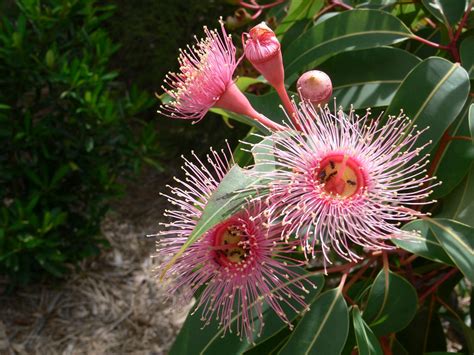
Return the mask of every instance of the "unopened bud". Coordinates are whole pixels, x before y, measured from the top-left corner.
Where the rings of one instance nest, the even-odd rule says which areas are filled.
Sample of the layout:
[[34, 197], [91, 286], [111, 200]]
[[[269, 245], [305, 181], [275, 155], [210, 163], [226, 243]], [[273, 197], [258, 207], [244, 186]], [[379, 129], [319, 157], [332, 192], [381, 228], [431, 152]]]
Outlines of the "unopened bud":
[[308, 101], [315, 105], [321, 104], [322, 105], [327, 103], [330, 98], [332, 94], [332, 84], [331, 80], [327, 74], [321, 71], [316, 70], [312, 70], [304, 73], [297, 81], [297, 88], [299, 95], [302, 100]]
[[245, 55], [252, 64], [265, 78], [271, 85], [276, 86], [282, 85], [284, 81], [284, 70], [280, 44], [274, 32], [263, 22], [252, 28], [249, 33], [245, 35], [243, 43]]

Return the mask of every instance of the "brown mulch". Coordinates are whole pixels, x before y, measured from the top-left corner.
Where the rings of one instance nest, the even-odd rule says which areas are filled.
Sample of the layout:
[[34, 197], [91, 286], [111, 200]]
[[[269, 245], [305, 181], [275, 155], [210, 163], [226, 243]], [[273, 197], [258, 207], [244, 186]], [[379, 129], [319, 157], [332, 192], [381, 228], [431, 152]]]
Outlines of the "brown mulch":
[[130, 189], [126, 197], [117, 204], [114, 212], [109, 214], [103, 223], [102, 228], [105, 238], [111, 243], [111, 248], [103, 252], [100, 257], [84, 262], [79, 269], [71, 274], [67, 281], [59, 286], [41, 284], [26, 287], [12, 294], [0, 296], [0, 354], [166, 354], [186, 316], [188, 309], [172, 307], [173, 299], [167, 299], [164, 289], [157, 280], [152, 265], [158, 261], [149, 257], [154, 251], [154, 240], [146, 239], [145, 235], [155, 232], [165, 203], [157, 194], [163, 187], [163, 177], [149, 174]]

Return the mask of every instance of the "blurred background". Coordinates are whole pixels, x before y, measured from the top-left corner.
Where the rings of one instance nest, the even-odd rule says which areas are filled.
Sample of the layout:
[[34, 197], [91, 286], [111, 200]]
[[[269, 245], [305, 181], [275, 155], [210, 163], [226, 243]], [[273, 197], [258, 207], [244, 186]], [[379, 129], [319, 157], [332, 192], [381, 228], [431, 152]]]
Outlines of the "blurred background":
[[227, 137], [233, 147], [249, 128], [239, 124], [225, 125], [219, 116], [211, 115], [197, 124], [160, 117], [156, 112], [160, 102], [153, 94], [161, 94], [164, 75], [170, 70], [176, 70], [178, 49], [203, 34], [202, 26], [216, 27], [219, 16], [232, 16], [236, 8], [224, 1], [156, 0], [120, 0], [106, 1], [84, 0], [1, 0], [0, 5], [0, 205], [0, 353], [121, 353], [140, 352], [162, 354], [169, 348], [186, 314], [186, 307], [179, 313], [171, 307], [173, 300], [166, 299], [154, 277], [150, 255], [154, 250], [154, 240], [144, 236], [156, 232], [166, 202], [158, 195], [180, 170], [181, 156], [194, 150], [202, 157], [211, 146], [220, 148]]

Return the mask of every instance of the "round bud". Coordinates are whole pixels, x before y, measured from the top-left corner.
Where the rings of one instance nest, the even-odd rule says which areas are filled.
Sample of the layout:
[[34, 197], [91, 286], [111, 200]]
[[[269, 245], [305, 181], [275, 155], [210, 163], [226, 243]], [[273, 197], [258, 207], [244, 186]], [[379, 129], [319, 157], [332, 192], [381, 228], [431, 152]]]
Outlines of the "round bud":
[[315, 70], [310, 71], [306, 72], [298, 79], [297, 84], [297, 88], [299, 95], [302, 100], [308, 101], [315, 105], [321, 104], [322, 105], [327, 103], [330, 98], [332, 94], [332, 84], [331, 80], [327, 74], [321, 71]]

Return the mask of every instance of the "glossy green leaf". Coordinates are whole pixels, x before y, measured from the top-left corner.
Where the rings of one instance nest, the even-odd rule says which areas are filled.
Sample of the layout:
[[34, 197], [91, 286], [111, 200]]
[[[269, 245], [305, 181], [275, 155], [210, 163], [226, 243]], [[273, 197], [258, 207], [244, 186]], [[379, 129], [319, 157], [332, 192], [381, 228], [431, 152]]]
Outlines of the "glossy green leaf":
[[292, 0], [287, 15], [278, 26], [275, 30], [275, 34], [279, 37], [283, 36], [297, 21], [305, 19], [310, 19], [322, 8], [324, 4], [324, 0]]
[[417, 313], [415, 317], [409, 325], [402, 331], [397, 334], [397, 338], [406, 350], [411, 354], [424, 354], [428, 351], [439, 351], [446, 350], [446, 339], [440, 319], [436, 312], [425, 307], [422, 307]]
[[349, 329], [348, 334], [345, 345], [341, 352], [341, 355], [352, 355], [353, 351], [356, 346], [356, 341], [354, 329], [353, 322], [349, 322]]
[[352, 311], [354, 331], [355, 331], [356, 338], [358, 350], [359, 355], [383, 355], [383, 351], [377, 338], [374, 334], [370, 328], [365, 322], [362, 317], [358, 307], [355, 305]]
[[355, 7], [360, 8], [379, 9], [381, 10], [390, 11], [397, 2], [397, 0], [365, 0], [367, 1], [363, 1]]
[[245, 201], [251, 194], [252, 188], [260, 183], [264, 179], [252, 175], [246, 170], [234, 165], [229, 171], [222, 180], [217, 188], [212, 194], [206, 206], [202, 212], [200, 219], [197, 222], [194, 229], [178, 252], [174, 256], [162, 271], [161, 278], [184, 251], [197, 240], [206, 232], [214, 226], [229, 217], [239, 209]]
[[437, 262], [440, 262], [451, 265], [455, 265], [453, 262], [444, 250], [442, 246], [435, 237], [429, 227], [429, 223], [424, 220], [416, 220], [410, 222], [403, 226], [402, 230], [413, 231], [419, 231], [420, 235], [416, 237], [412, 237], [404, 239], [393, 239], [392, 242], [399, 247], [412, 253]]
[[[214, 320], [208, 326], [204, 327], [199, 315], [199, 311], [194, 315], [189, 314], [170, 352], [170, 355], [186, 354], [190, 353], [197, 354], [215, 354], [226, 353], [231, 349], [236, 353], [240, 353], [251, 350], [259, 345], [267, 342], [271, 342], [271, 338], [277, 333], [281, 332], [288, 328], [268, 305], [265, 303], [263, 315], [264, 327], [260, 337], [255, 333], [255, 344], [251, 344], [234, 333], [227, 333], [224, 337], [224, 332], [222, 328], [218, 326], [218, 321]], [[316, 288], [309, 288], [309, 293], [305, 296], [308, 303], [314, 301], [323, 288], [325, 278], [321, 275], [316, 275], [308, 278], [316, 285]], [[284, 302], [281, 302], [282, 307], [289, 320], [293, 321], [299, 314]], [[237, 324], [237, 320], [240, 316], [242, 312], [238, 312], [233, 318], [231, 328], [236, 328]], [[259, 323], [256, 319], [255, 330], [256, 333], [259, 327]], [[285, 283], [291, 286], [295, 280], [289, 280]], [[297, 308], [302, 308], [293, 302], [293, 306]], [[307, 272], [301, 269], [300, 273], [303, 274]]]
[[296, 78], [296, 74], [304, 69], [304, 67], [310, 64], [314, 66], [324, 61], [329, 56], [343, 51], [376, 47], [396, 43], [407, 39], [411, 34], [410, 30], [397, 18], [385, 12], [376, 10], [353, 10], [340, 13], [315, 26], [296, 39], [284, 52], [285, 71], [288, 83], [292, 83]]
[[438, 217], [449, 218], [468, 225], [474, 228], [474, 163], [471, 163], [468, 174], [460, 185], [459, 184], [450, 195], [443, 199], [442, 211], [436, 216]]
[[469, 126], [471, 137], [472, 139], [473, 137], [473, 144], [474, 142], [474, 105], [471, 105], [469, 111], [469, 119], [468, 117], [469, 122]]
[[[437, 177], [439, 181], [443, 181], [441, 185], [435, 187], [431, 198], [438, 199], [450, 193], [456, 186], [460, 184], [468, 172], [472, 161], [474, 160], [474, 148], [472, 141], [461, 139], [450, 139], [439, 158], [439, 162], [434, 171], [433, 175]], [[473, 99], [469, 98], [465, 106], [452, 126], [449, 131], [450, 136], [455, 137], [470, 137], [468, 113]]]
[[233, 155], [234, 160], [239, 166], [244, 167], [249, 165], [253, 163], [253, 157], [252, 153], [248, 150], [250, 147], [249, 143], [251, 144], [255, 144], [261, 141], [262, 139], [261, 137], [256, 135], [256, 128], [252, 127], [247, 135], [242, 139], [234, 150], [232, 155]]
[[393, 355], [410, 355], [408, 352], [399, 341], [395, 338], [392, 342], [391, 348]]
[[414, 288], [407, 280], [400, 276], [389, 271], [386, 272], [382, 269], [377, 276], [374, 282], [369, 294], [366, 308], [363, 314], [364, 319], [376, 335], [384, 335], [393, 332], [399, 331], [408, 325], [415, 315], [417, 306], [417, 294]]
[[264, 354], [269, 355], [273, 355], [278, 353], [288, 340], [292, 333], [292, 332], [287, 326], [285, 328], [268, 339], [262, 342], [250, 349], [244, 352], [245, 355], [259, 355]]
[[429, 219], [430, 224], [430, 228], [436, 238], [444, 248], [447, 253], [465, 276], [472, 282], [474, 282], [474, 228], [456, 221], [447, 219]]
[[463, 40], [461, 43], [460, 48], [461, 63], [468, 73], [471, 80], [473, 80], [474, 78], [474, 35], [471, 35]]
[[444, 23], [449, 26], [456, 24], [461, 18], [467, 6], [469, 0], [422, 0], [423, 4], [428, 11], [440, 21]]
[[248, 87], [254, 84], [263, 83], [264, 81], [258, 78], [249, 77], [243, 76], [239, 77], [238, 77], [235, 83], [239, 89], [240, 90], [244, 92], [245, 91], [249, 88]]
[[[249, 94], [246, 95], [254, 108], [259, 112], [263, 114], [268, 118], [275, 122], [280, 123], [280, 124], [288, 120], [284, 110], [281, 107], [281, 101], [276, 92], [274, 91], [267, 94], [258, 96]], [[289, 92], [290, 97], [295, 93]]]
[[290, 338], [279, 354], [287, 355], [310, 354], [324, 354], [326, 355], [339, 354], [343, 348], [347, 338], [349, 326], [349, 317], [347, 305], [342, 295], [340, 287], [325, 292], [316, 298], [312, 304], [310, 309], [299, 322]]
[[406, 76], [421, 60], [415, 56], [406, 51], [390, 47], [381, 47], [355, 51], [343, 52], [329, 59], [319, 66], [318, 69], [323, 71], [329, 75], [333, 84], [333, 95], [337, 100], [337, 104], [345, 108], [349, 108], [352, 104], [355, 109], [380, 106], [387, 106], [391, 101], [396, 91]]
[[417, 125], [418, 129], [430, 128], [417, 139], [416, 146], [421, 146], [431, 140], [432, 143], [428, 150], [432, 149], [442, 136], [445, 131], [460, 113], [468, 97], [470, 85], [468, 76], [466, 71], [456, 63], [452, 63], [439, 57], [431, 57], [418, 64], [403, 81], [386, 112], [386, 115], [398, 115], [401, 110], [412, 120], [412, 126]]

